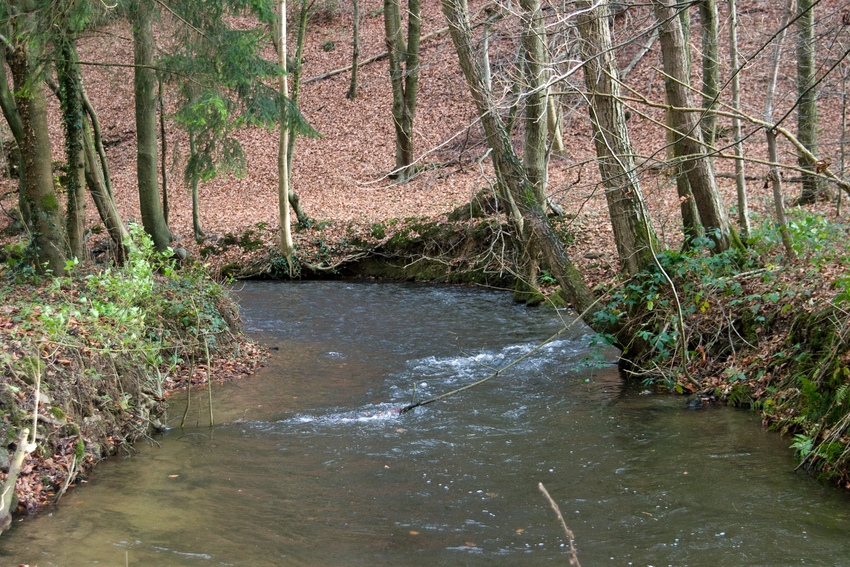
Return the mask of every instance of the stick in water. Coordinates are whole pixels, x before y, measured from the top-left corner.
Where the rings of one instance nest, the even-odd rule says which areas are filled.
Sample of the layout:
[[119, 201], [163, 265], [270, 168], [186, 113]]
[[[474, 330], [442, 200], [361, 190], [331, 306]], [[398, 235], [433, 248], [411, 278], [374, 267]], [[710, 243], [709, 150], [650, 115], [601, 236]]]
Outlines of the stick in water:
[[571, 530], [567, 526], [557, 504], [549, 494], [542, 482], [537, 485], [538, 486], [538, 487], [548, 501], [561, 523], [569, 542], [570, 556], [569, 561], [571, 566], [580, 567], [574, 543], [574, 536]]

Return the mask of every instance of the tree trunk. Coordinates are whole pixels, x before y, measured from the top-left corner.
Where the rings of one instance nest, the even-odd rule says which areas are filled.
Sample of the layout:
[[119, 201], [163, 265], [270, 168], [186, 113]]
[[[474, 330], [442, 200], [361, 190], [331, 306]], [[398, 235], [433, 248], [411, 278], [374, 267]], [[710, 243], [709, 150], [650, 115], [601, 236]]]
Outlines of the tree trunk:
[[12, 94], [8, 86], [4, 62], [6, 61], [6, 46], [0, 43], [0, 108], [12, 132], [16, 145], [15, 153], [18, 161], [18, 203], [21, 220], [25, 227], [31, 228], [31, 217], [29, 203], [26, 197], [26, 177], [23, 156], [20, 149], [23, 142], [23, 126]]
[[[797, 75], [798, 105], [797, 109], [798, 127], [798, 141], [814, 155], [818, 156], [818, 124], [815, 49], [814, 24], [814, 0], [798, 0], [797, 39], [796, 49], [797, 53]], [[813, 173], [803, 175], [802, 189], [798, 204], [808, 204], [818, 200], [831, 198], [831, 193], [825, 180], [814, 174], [814, 167], [805, 156], [799, 155], [798, 162], [800, 167]]]
[[560, 96], [550, 90], [548, 95], [547, 108], [547, 118], [549, 134], [551, 138], [551, 145], [555, 152], [559, 154], [564, 154], [565, 150], [561, 126], [562, 122], [562, 117]]
[[[190, 179], [190, 188], [192, 203], [192, 213], [193, 235], [196, 242], [200, 242], [204, 239], [205, 235], [200, 222], [199, 199], [198, 191], [199, 177], [197, 173], [193, 172]], [[189, 135], [190, 161], [197, 159], [197, 151], [195, 143], [195, 136], [194, 131], [190, 128]]]
[[102, 170], [98, 157], [95, 142], [89, 126], [85, 123], [84, 130], [84, 148], [86, 164], [86, 180], [88, 188], [103, 223], [114, 244], [116, 263], [121, 264], [125, 259], [124, 241], [129, 235], [125, 225], [119, 214], [111, 193], [105, 180], [106, 176]]
[[485, 133], [499, 184], [513, 200], [519, 217], [514, 222], [521, 241], [533, 243], [576, 311], [583, 314], [585, 322], [593, 323], [593, 315], [599, 308], [593, 295], [570, 260], [561, 241], [550, 225], [542, 206], [537, 200], [524, 167], [512, 147], [492, 93], [486, 86], [479, 56], [473, 48], [468, 6], [466, 0], [441, 0], [443, 13], [447, 18], [454, 46]]
[[169, 220], [169, 213], [170, 209], [167, 176], [167, 139], [165, 123], [165, 114], [162, 85], [162, 79], [157, 79], [157, 98], [159, 113], [159, 136], [161, 145], [160, 160], [162, 207], [164, 221], [168, 226]]
[[[739, 223], [742, 239], [748, 241], [751, 231], [749, 216], [748, 198], [745, 179], [741, 120], [736, 116], [732, 120], [734, 152], [736, 157], [735, 164], [736, 194], [737, 192]], [[736, 0], [728, 0], [729, 12], [729, 46], [732, 71], [731, 82], [732, 108], [736, 113], [741, 111], [740, 78], [741, 71], [738, 50], [737, 30], [738, 26]]]
[[[697, 117], [694, 113], [672, 110], [671, 115], [673, 124], [677, 154], [682, 161], [701, 222], [707, 236], [715, 243], [714, 252], [723, 252], [731, 246], [740, 247], [741, 243], [734, 228], [729, 222], [725, 207], [718, 191], [712, 165], [702, 139]], [[661, 42], [667, 101], [673, 108], [693, 108], [688, 88], [689, 80], [687, 72], [687, 55], [681, 23], [670, 0], [653, 0], [654, 11], [660, 26], [659, 38]]]
[[701, 25], [702, 52], [702, 88], [703, 106], [706, 110], [701, 120], [703, 139], [708, 146], [714, 146], [717, 117], [710, 111], [717, 106], [716, 100], [719, 94], [719, 66], [718, 43], [719, 28], [718, 23], [718, 14], [716, 0], [699, 0], [699, 9]]
[[656, 240], [651, 221], [647, 216], [641, 188], [636, 173], [633, 148], [628, 133], [623, 105], [620, 99], [617, 64], [608, 23], [609, 4], [605, 0], [591, 10], [589, 1], [579, 4], [578, 29], [581, 36], [581, 56], [585, 63], [583, 68], [598, 165], [604, 187], [621, 268], [625, 274], [633, 275], [653, 263], [652, 255]]
[[[769, 124], [773, 124], [774, 99], [777, 83], [783, 43], [789, 22], [793, 16], [793, 4], [795, 0], [787, 0], [786, 8], [781, 30], [777, 36], [768, 79], [765, 102], [764, 121]], [[780, 235], [789, 260], [796, 259], [796, 254], [787, 224], [782, 189], [782, 179], [777, 165], [771, 165], [768, 176], [771, 182], [774, 201], [776, 220]], [[765, 129], [769, 161], [773, 164], [778, 164], [778, 155], [775, 130]]]
[[408, 181], [413, 173], [412, 165], [414, 161], [413, 138], [413, 126], [417, 102], [419, 65], [419, 46], [421, 25], [420, 14], [420, 0], [408, 0], [408, 35], [406, 43], [403, 36], [400, 6], [401, 0], [384, 0], [384, 16], [386, 40], [393, 97], [392, 113], [396, 138], [396, 165], [391, 177], [395, 177], [400, 182]]
[[47, 105], [42, 81], [34, 74], [30, 66], [26, 40], [20, 37], [8, 59], [15, 84], [15, 100], [23, 131], [20, 147], [26, 178], [26, 199], [30, 208], [33, 233], [32, 237], [37, 257], [37, 270], [49, 269], [54, 275], [65, 275], [66, 245], [63, 220], [60, 205], [54, 190], [51, 149], [47, 118]]
[[350, 99], [356, 98], [357, 91], [360, 45], [360, 5], [359, 0], [352, 0], [353, 10], [353, 27], [352, 32], [353, 36], [352, 43], [352, 65], [349, 89], [346, 96]]
[[278, 159], [278, 191], [280, 226], [280, 253], [286, 259], [290, 275], [294, 275], [294, 247], [291, 232], [291, 220], [288, 196], [289, 180], [288, 155], [290, 126], [286, 102], [289, 95], [289, 90], [287, 70], [287, 36], [286, 32], [287, 0], [279, 0], [279, 31], [276, 35], [278, 39], [278, 63], [283, 71], [279, 77], [280, 113], [280, 133]]
[[[669, 155], [674, 161], [675, 177], [677, 193], [680, 203], [680, 209], [683, 223], [684, 247], [688, 248], [694, 239], [704, 237], [705, 233], [693, 193], [688, 179], [686, 166], [681, 159], [681, 149], [676, 145], [677, 136], [674, 130], [667, 130]], [[684, 47], [684, 58], [685, 76], [690, 76], [691, 69], [690, 24], [690, 12], [687, 5], [678, 11], [678, 18], [681, 25]], [[667, 116], [668, 126], [672, 128], [674, 119], [672, 113], [668, 111]]]
[[138, 0], [138, 4], [133, 14], [134, 66], [134, 85], [137, 155], [137, 171], [141, 217], [144, 228], [152, 238], [157, 250], [164, 251], [169, 247], [171, 240], [171, 233], [165, 220], [160, 201], [158, 182], [156, 100], [156, 91], [157, 81], [153, 67], [154, 45], [152, 26], [154, 0]]
[[76, 54], [71, 43], [72, 39], [66, 37], [60, 46], [60, 60], [56, 66], [65, 135], [66, 155], [66, 228], [69, 248], [71, 256], [81, 260], [85, 257], [84, 237], [85, 225], [85, 192], [86, 182], [85, 171], [84, 134], [83, 129], [84, 119], [83, 108], [80, 92], [80, 77], [76, 62]]
[[534, 190], [538, 202], [545, 207], [548, 162], [546, 144], [548, 124], [547, 119], [547, 95], [546, 81], [548, 72], [543, 14], [541, 8], [540, 0], [520, 0], [522, 33], [521, 44], [524, 54], [523, 74], [526, 92], [525, 99], [525, 119], [523, 161], [527, 177]]
[[[294, 69], [290, 71], [293, 81], [290, 97], [291, 103], [294, 107], [298, 107], [299, 102], [302, 72], [303, 54], [309, 11], [312, 1], [309, 5], [306, 0], [302, 0], [296, 48], [296, 55], [294, 61]], [[309, 219], [300, 203], [300, 198], [292, 187], [292, 180], [291, 176], [295, 142], [297, 137], [295, 131], [290, 128], [287, 152], [287, 169], [289, 173], [288, 188], [288, 201], [295, 213], [298, 223], [305, 227], [308, 223]]]
[[91, 125], [91, 132], [93, 136], [94, 149], [99, 160], [104, 185], [111, 197], [112, 191], [111, 176], [105, 151], [103, 144], [101, 130], [99, 120], [92, 104], [88, 97], [82, 82], [80, 86], [82, 100]]

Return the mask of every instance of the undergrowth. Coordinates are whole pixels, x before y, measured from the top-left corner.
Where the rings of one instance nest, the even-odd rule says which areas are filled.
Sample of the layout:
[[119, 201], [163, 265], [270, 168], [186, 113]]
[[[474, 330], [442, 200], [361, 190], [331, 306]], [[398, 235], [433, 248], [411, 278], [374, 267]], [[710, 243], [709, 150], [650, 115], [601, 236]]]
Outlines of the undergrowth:
[[626, 321], [625, 336], [632, 337], [623, 354], [632, 364], [631, 371], [649, 387], [659, 386], [702, 397], [753, 408], [768, 425], [794, 435], [793, 445], [802, 465], [826, 477], [837, 479], [850, 487], [850, 316], [850, 249], [847, 245], [848, 227], [844, 222], [796, 209], [789, 214], [789, 226], [798, 260], [786, 259], [775, 225], [763, 222], [751, 237], [746, 253], [732, 250], [714, 255], [709, 239], [693, 241], [687, 251], [664, 250], [658, 260], [675, 284], [683, 312], [687, 360], [683, 360], [679, 346], [680, 337], [673, 292], [658, 268], [654, 265], [608, 291], [610, 299], [597, 317], [604, 322]]
[[151, 238], [135, 225], [127, 242], [128, 261], [122, 266], [87, 272], [69, 261], [67, 276], [47, 279], [6, 266], [7, 284], [0, 287], [0, 362], [4, 371], [0, 391], [0, 434], [7, 448], [17, 436], [17, 430], [32, 423], [38, 388], [41, 392], [38, 401], [39, 424], [38, 447], [29, 473], [42, 475], [37, 482], [23, 485], [43, 488], [21, 495], [23, 509], [30, 511], [44, 504], [44, 495], [57, 490], [63, 479], [122, 447], [128, 450], [134, 441], [163, 426], [166, 381], [181, 363], [197, 360], [206, 364], [205, 355], [230, 348], [239, 329], [238, 312], [222, 286], [210, 279], [201, 265], [179, 266], [170, 253], [156, 253]]

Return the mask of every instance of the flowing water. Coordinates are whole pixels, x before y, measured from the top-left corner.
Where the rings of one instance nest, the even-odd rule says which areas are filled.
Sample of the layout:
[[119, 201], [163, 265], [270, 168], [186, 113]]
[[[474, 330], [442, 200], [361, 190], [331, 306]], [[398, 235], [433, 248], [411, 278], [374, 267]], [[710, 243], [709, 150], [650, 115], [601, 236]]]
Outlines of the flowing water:
[[[186, 397], [174, 401], [170, 416], [173, 429], [134, 457], [102, 463], [84, 487], [73, 490], [50, 512], [19, 523], [0, 539], [0, 565], [77, 566], [146, 566], [476, 566], [569, 565], [563, 529], [536, 486], [542, 481], [560, 506], [584, 566], [729, 566], [840, 565], [850, 561], [850, 500], [846, 494], [795, 472], [788, 439], [763, 430], [751, 414], [727, 408], [686, 409], [682, 398], [642, 394], [639, 386], [625, 384], [612, 364], [615, 352], [593, 346], [587, 328], [576, 326], [534, 353], [534, 346], [563, 327], [567, 313], [513, 306], [509, 294], [458, 288], [338, 282], [254, 283], [238, 291], [249, 331], [274, 350], [268, 366], [256, 376], [214, 389], [215, 427], [209, 428], [205, 391], [193, 394], [187, 428], [178, 428]], [[486, 384], [400, 416], [391, 410], [471, 383], [529, 352], [526, 359]]]

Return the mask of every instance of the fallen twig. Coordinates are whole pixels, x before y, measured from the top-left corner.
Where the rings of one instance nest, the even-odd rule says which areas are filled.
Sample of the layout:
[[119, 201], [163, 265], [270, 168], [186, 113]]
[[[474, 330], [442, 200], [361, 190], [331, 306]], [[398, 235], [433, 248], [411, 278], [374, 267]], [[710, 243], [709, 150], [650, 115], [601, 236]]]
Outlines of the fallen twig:
[[568, 528], [557, 504], [549, 494], [542, 482], [537, 485], [538, 487], [548, 501], [560, 521], [568, 539], [570, 554], [569, 562], [571, 566], [580, 567], [574, 543], [574, 536], [572, 531]]

